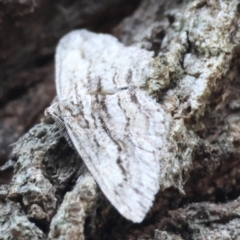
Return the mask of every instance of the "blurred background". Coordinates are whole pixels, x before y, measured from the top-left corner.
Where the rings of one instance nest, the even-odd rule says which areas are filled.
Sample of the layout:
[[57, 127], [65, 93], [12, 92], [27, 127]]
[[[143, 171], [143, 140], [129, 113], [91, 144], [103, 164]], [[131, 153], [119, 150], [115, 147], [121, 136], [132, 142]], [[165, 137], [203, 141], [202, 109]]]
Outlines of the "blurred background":
[[7, 183], [11, 177], [12, 166], [3, 166], [10, 157], [11, 145], [16, 141], [35, 124], [39, 122], [43, 114], [45, 108], [48, 107], [55, 95], [54, 72], [54, 56], [55, 48], [59, 39], [65, 34], [74, 29], [85, 28], [97, 32], [104, 32], [111, 33], [114, 27], [125, 17], [131, 14], [141, 1], [137, 0], [81, 0], [69, 1], [65, 0], [59, 1], [35, 0], [18, 1], [4, 0], [0, 0], [0, 183]]

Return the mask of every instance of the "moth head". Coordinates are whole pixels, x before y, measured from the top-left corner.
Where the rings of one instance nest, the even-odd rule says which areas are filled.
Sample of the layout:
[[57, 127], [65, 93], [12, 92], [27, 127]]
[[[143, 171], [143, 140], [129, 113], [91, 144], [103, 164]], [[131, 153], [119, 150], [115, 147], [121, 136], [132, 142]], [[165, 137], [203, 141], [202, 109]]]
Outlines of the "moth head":
[[44, 116], [51, 116], [49, 108], [51, 108], [49, 107], [47, 108], [46, 108], [44, 112]]
[[60, 113], [59, 102], [54, 101], [49, 107], [45, 109], [44, 114], [46, 116], [60, 116]]

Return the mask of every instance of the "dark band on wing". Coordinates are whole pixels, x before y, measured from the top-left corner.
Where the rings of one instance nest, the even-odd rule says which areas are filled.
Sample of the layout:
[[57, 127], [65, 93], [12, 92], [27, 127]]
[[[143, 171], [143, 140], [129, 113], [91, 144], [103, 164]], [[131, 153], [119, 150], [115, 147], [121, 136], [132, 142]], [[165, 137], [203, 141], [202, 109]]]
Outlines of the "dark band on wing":
[[122, 150], [121, 146], [120, 146], [116, 140], [111, 136], [111, 133], [107, 126], [101, 117], [99, 115], [99, 119], [102, 126], [102, 128], [106, 133], [113, 143], [117, 146], [118, 152], [121, 152]]
[[122, 159], [119, 157], [118, 156], [117, 163], [118, 165], [121, 170], [124, 177], [123, 181], [124, 180], [125, 181], [129, 180], [127, 178], [128, 175], [126, 169], [124, 167]]
[[126, 78], [126, 82], [129, 84], [132, 79], [132, 69], [129, 68]]

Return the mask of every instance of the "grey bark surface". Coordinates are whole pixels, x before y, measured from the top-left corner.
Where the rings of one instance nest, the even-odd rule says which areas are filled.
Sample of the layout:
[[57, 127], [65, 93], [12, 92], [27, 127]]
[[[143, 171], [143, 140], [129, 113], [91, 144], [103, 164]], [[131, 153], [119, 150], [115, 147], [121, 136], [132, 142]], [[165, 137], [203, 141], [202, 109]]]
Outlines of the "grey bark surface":
[[[33, 127], [14, 144], [10, 159], [0, 170], [2, 172], [14, 166], [12, 181], [0, 186], [1, 209], [0, 214], [0, 239], [146, 239], [150, 240], [173, 239], [240, 239], [239, 201], [240, 185], [239, 169], [240, 115], [239, 47], [240, 33], [239, 27], [240, 3], [236, 0], [208, 0], [174, 1], [143, 0], [131, 16], [125, 18], [112, 32], [126, 45], [135, 45], [155, 52], [156, 58], [155, 69], [160, 77], [155, 81], [148, 81], [148, 90], [172, 116], [171, 129], [166, 147], [171, 150], [164, 160], [160, 182], [161, 190], [157, 195], [154, 205], [144, 221], [140, 224], [134, 224], [124, 219], [110, 204], [101, 192], [78, 154], [69, 147], [62, 133], [51, 119], [43, 118], [42, 122]], [[75, 28], [85, 26], [74, 8], [62, 9], [66, 17], [75, 14], [80, 23], [71, 25], [61, 32], [58, 24], [52, 22], [52, 28], [57, 35], [53, 39], [57, 40], [62, 34]], [[45, 80], [53, 78], [52, 60], [44, 66], [46, 71], [39, 67], [33, 70], [46, 75]], [[41, 100], [45, 95], [40, 98], [31, 88], [32, 96], [28, 91], [28, 97], [36, 102], [34, 106], [40, 101], [38, 111], [42, 111], [48, 101]], [[29, 1], [21, 13], [34, 15], [35, 1]], [[18, 7], [7, 1], [0, 1], [0, 4], [8, 5], [9, 14]], [[5, 73], [14, 66], [20, 68], [13, 58], [4, 69]], [[36, 81], [30, 70], [30, 77], [22, 77], [22, 84], [27, 88], [27, 80]], [[8, 86], [0, 96], [3, 103], [5, 98], [12, 87]], [[21, 64], [28, 64], [31, 60], [31, 49], [28, 56]], [[41, 48], [33, 57], [39, 57], [45, 48]], [[53, 52], [55, 44], [51, 44], [47, 52]], [[46, 89], [53, 88], [52, 84], [44, 86]], [[50, 97], [54, 97], [53, 89]], [[56, 20], [60, 17], [56, 13]], [[32, 45], [26, 45], [29, 49]], [[42, 74], [37, 78], [43, 78]], [[10, 123], [4, 119], [4, 123]]]

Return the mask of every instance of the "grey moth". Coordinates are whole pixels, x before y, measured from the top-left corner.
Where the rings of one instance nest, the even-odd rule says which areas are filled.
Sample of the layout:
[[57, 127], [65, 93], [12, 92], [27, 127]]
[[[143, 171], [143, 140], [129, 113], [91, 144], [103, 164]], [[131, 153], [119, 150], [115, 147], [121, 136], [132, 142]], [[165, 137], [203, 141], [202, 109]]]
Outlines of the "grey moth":
[[71, 32], [63, 37], [58, 44], [55, 57], [55, 80], [58, 100], [49, 107], [46, 112], [62, 122], [66, 129], [73, 145], [83, 160], [102, 191], [114, 207], [126, 218], [134, 222], [142, 222], [152, 205], [156, 194], [159, 190], [159, 184], [162, 158], [167, 139], [170, 124], [166, 120], [167, 115], [162, 106], [145, 90], [153, 64], [153, 53], [135, 46], [125, 46], [112, 36], [105, 34], [97, 34], [84, 30], [77, 30]]

